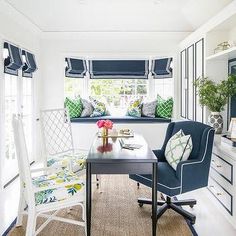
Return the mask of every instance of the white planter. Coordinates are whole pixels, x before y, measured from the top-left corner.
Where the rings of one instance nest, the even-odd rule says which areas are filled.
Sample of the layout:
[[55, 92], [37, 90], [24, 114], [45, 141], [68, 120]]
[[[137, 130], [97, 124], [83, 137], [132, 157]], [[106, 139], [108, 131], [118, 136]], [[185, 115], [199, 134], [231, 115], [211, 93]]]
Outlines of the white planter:
[[209, 125], [215, 129], [215, 133], [217, 134], [221, 134], [223, 129], [223, 118], [220, 113], [221, 112], [211, 112], [211, 113], [208, 118]]

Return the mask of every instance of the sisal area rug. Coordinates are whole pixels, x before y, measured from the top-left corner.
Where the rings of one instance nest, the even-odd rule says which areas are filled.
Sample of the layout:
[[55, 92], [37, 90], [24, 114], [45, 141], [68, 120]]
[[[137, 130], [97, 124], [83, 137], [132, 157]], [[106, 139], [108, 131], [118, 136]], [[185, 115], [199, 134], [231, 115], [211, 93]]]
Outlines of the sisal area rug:
[[[125, 175], [103, 175], [101, 179], [102, 186], [98, 191], [94, 185], [93, 188], [93, 196], [92, 219], [92, 236], [151, 236], [151, 206], [146, 205], [141, 208], [138, 205], [136, 201], [137, 197], [151, 197], [151, 189], [141, 185], [139, 190], [137, 187], [136, 182], [132, 181]], [[188, 226], [184, 218], [170, 210], [168, 210], [160, 219], [158, 222], [158, 236], [188, 236], [192, 235], [191, 231]], [[79, 236], [85, 235], [84, 228], [74, 225], [55, 221], [51, 221], [38, 236]], [[81, 211], [80, 206], [72, 209], [69, 214], [66, 210], [61, 210], [59, 215], [65, 217], [73, 219], [81, 219]], [[22, 227], [14, 228], [9, 233], [10, 236], [24, 236], [25, 234], [26, 216]], [[37, 221], [37, 226], [41, 225], [45, 220], [39, 217]]]

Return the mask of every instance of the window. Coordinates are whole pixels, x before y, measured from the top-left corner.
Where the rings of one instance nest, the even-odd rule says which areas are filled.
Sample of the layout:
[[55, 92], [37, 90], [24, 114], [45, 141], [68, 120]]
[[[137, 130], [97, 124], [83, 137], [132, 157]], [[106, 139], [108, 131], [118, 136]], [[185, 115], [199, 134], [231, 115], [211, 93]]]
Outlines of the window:
[[9, 181], [16, 175], [18, 168], [15, 150], [14, 146], [14, 142], [12, 124], [12, 114], [17, 113], [18, 107], [18, 95], [19, 97], [18, 90], [18, 80], [17, 76], [13, 76], [11, 75], [5, 74], [5, 78], [4, 83], [5, 81], [4, 92], [5, 96], [4, 103], [4, 120], [3, 124], [4, 130], [3, 135], [4, 139], [3, 146], [4, 144], [3, 151], [4, 149], [5, 158], [3, 159], [3, 163], [2, 176], [3, 184], [5, 184]]
[[126, 111], [128, 105], [130, 101], [141, 97], [144, 101], [149, 100], [156, 97], [157, 93], [164, 98], [173, 97], [174, 82], [174, 78], [151, 78], [151, 73], [149, 73], [149, 79], [131, 79], [123, 77], [119, 79], [117, 75], [114, 79], [102, 79], [100, 74], [98, 79], [97, 77], [91, 79], [88, 73], [82, 78], [72, 78], [65, 77], [64, 82], [64, 96], [74, 98], [78, 96], [85, 98], [91, 96], [100, 100], [108, 105], [109, 112], [113, 115], [124, 115]]
[[156, 79], [154, 80], [155, 86], [155, 97], [158, 94], [163, 98], [165, 99], [169, 97], [173, 97], [173, 78], [166, 78], [164, 79]]
[[110, 111], [112, 115], [124, 115], [126, 109], [130, 101], [137, 98], [141, 98], [146, 99], [148, 96], [148, 80], [144, 79], [96, 79], [90, 80], [89, 87], [89, 93], [90, 95], [107, 103], [109, 107], [109, 111]]
[[23, 89], [22, 98], [23, 99], [22, 106], [22, 113], [24, 128], [25, 134], [27, 134], [26, 137], [26, 141], [27, 147], [29, 154], [29, 158], [31, 162], [32, 160], [32, 113], [33, 115], [32, 108], [33, 103], [32, 90], [32, 78], [24, 78], [26, 77], [22, 78]]
[[85, 79], [81, 79], [71, 78], [65, 77], [64, 84], [64, 96], [67, 97], [74, 98], [80, 95], [81, 96], [85, 95], [84, 92], [84, 83]]

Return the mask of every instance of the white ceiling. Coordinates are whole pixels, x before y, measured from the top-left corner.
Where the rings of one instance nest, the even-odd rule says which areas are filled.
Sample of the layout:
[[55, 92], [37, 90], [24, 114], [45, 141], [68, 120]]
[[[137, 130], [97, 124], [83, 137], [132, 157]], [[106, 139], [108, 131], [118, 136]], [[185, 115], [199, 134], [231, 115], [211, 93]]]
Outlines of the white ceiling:
[[16, 10], [22, 14], [43, 32], [103, 32], [107, 31], [122, 32], [174, 32], [185, 32], [193, 31], [217, 13], [232, 0], [144, 0], [36, 0], [4, 0]]

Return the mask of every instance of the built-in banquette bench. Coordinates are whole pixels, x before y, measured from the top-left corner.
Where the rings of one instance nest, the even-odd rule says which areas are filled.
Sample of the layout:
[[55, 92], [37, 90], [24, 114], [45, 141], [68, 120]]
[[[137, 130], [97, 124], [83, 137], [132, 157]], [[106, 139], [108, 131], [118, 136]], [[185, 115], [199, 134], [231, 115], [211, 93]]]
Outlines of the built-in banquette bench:
[[166, 130], [168, 125], [171, 121], [170, 119], [161, 118], [141, 117], [121, 116], [123, 117], [105, 116], [100, 117], [96, 117], [76, 118], [71, 118], [73, 137], [74, 135], [74, 144], [75, 148], [80, 148], [89, 149], [92, 141], [98, 129], [96, 125], [96, 121], [103, 119], [108, 119], [114, 122], [114, 127], [118, 130], [122, 128], [129, 128], [135, 132], [140, 133], [144, 136], [147, 141], [152, 149], [160, 148], [163, 143], [165, 135]]

